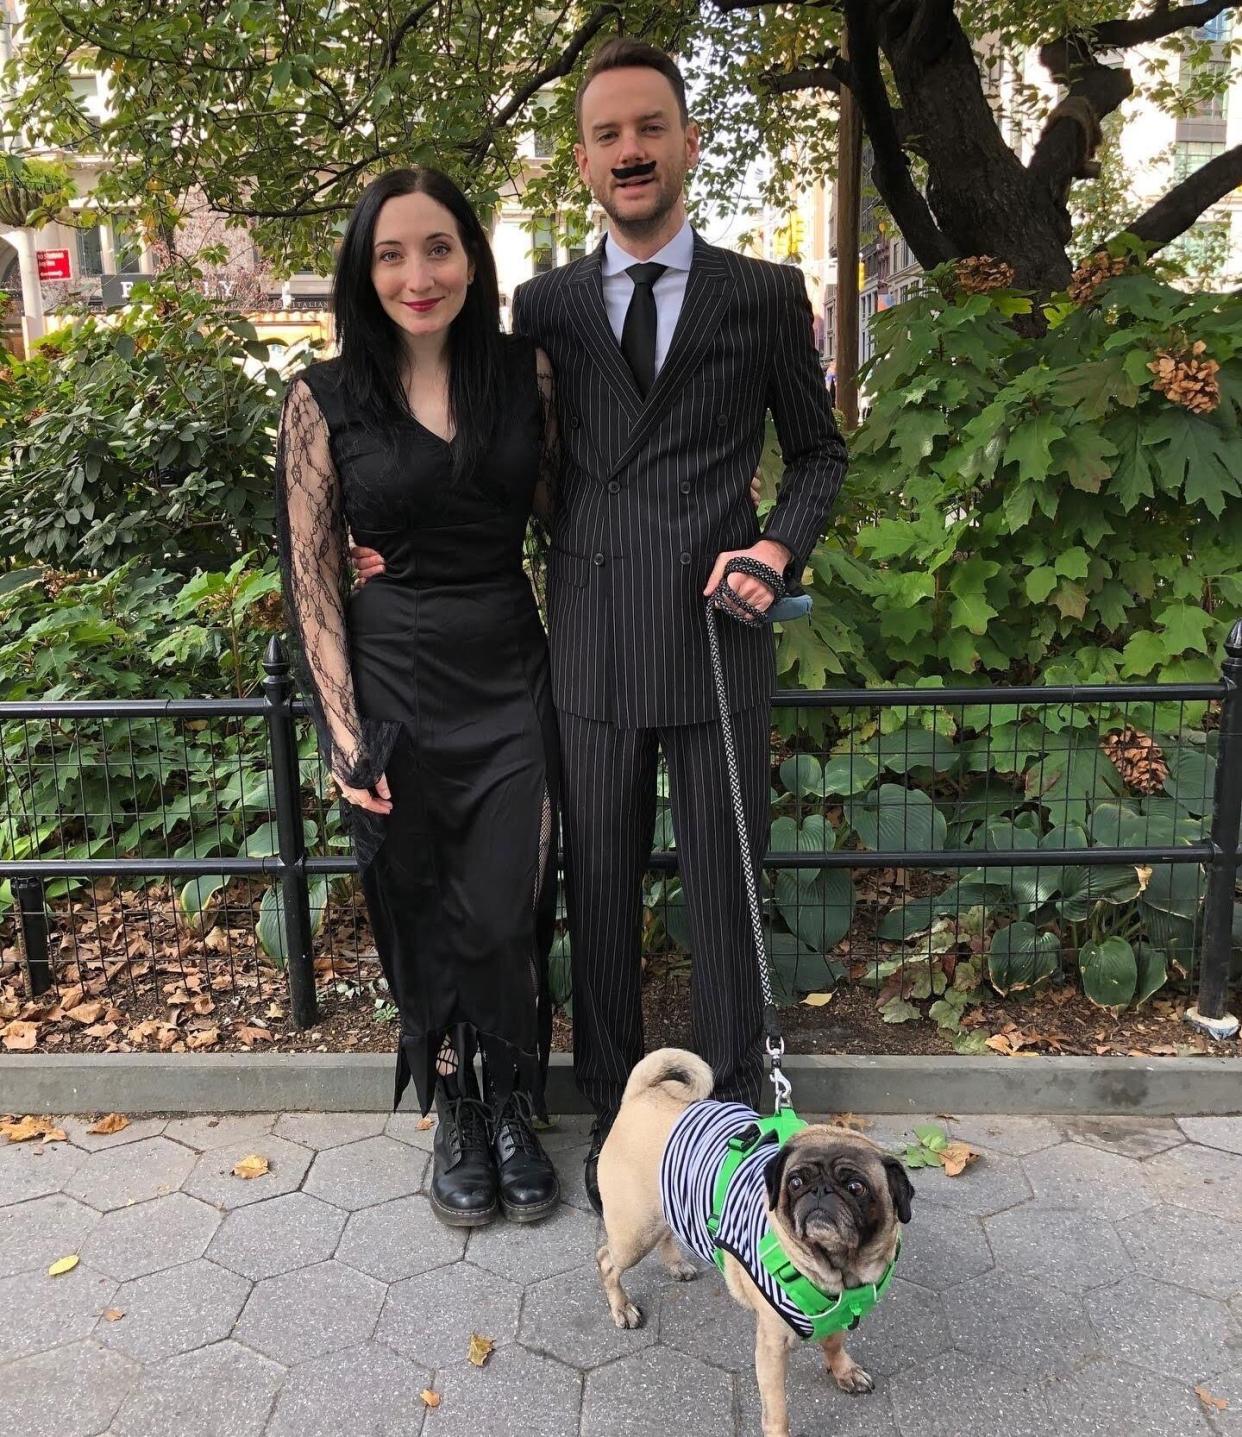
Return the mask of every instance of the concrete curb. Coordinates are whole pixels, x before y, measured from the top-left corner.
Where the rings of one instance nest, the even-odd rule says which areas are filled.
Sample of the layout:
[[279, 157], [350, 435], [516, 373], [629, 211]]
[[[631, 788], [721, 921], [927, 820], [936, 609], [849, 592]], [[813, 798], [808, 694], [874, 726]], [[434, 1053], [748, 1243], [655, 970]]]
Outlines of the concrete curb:
[[[1242, 1058], [1029, 1057], [790, 1056], [785, 1065], [801, 1110], [882, 1114], [960, 1113], [1142, 1115], [1224, 1115], [1242, 1112]], [[391, 1054], [286, 1054], [0, 1055], [0, 1111], [53, 1113], [98, 1112], [389, 1111], [395, 1062]], [[565, 1114], [587, 1111], [573, 1081], [570, 1056], [557, 1053], [551, 1060], [549, 1110]], [[404, 1107], [414, 1103], [411, 1088]]]

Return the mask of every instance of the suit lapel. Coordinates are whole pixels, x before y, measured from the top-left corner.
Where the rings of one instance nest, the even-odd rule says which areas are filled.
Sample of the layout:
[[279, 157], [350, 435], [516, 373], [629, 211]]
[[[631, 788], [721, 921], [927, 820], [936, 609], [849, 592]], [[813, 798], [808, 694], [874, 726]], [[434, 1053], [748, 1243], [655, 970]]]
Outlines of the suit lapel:
[[[641, 406], [621, 453], [610, 468], [613, 474], [632, 458], [677, 394], [696, 370], [723, 317], [728, 297], [727, 273], [717, 251], [695, 232], [694, 254], [681, 309], [668, 353], [652, 388]], [[632, 395], [639, 397], [628, 367], [613, 339], [613, 347], [627, 378]]]
[[611, 328], [603, 298], [602, 277], [602, 259], [605, 241], [583, 258], [567, 289], [570, 314], [581, 341], [607, 378], [612, 396], [631, 421], [638, 415], [643, 403], [632, 374]]

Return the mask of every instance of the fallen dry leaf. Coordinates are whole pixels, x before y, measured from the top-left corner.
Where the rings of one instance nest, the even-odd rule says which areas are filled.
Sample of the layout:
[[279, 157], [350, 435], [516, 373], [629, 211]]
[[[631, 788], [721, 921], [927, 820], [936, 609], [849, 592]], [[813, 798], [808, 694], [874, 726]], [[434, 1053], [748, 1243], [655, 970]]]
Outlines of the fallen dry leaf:
[[828, 1004], [831, 1000], [833, 995], [832, 992], [815, 992], [807, 994], [802, 1001], [804, 1005], [814, 1007], [822, 1007]]
[[477, 1367], [483, 1367], [494, 1350], [494, 1342], [490, 1339], [474, 1332], [471, 1337], [467, 1356], [469, 1361]]
[[1205, 1408], [1220, 1411], [1226, 1410], [1229, 1404], [1227, 1399], [1214, 1395], [1202, 1385], [1197, 1385], [1194, 1390], [1196, 1395]]
[[842, 1113], [831, 1116], [830, 1124], [858, 1132], [863, 1132], [872, 1125], [870, 1120], [852, 1113]]
[[98, 1022], [103, 1016], [106, 1006], [103, 1002], [97, 1000], [82, 1003], [71, 1009], [66, 1009], [65, 1016], [85, 1027]]
[[435, 1408], [439, 1406], [441, 1402], [441, 1395], [431, 1389], [423, 1389], [420, 1393], [420, 1397], [426, 1407], [431, 1408]]
[[416, 1125], [416, 1129], [420, 1131], [426, 1131], [431, 1129], [435, 1123], [435, 1119], [428, 1115], [420, 1118]]
[[34, 1049], [38, 1040], [39, 1025], [35, 1022], [13, 1020], [8, 1023], [4, 1029], [3, 1043], [5, 1048], [11, 1051], [29, 1051]]
[[91, 1025], [84, 1030], [84, 1035], [100, 1039], [106, 1039], [112, 1036], [117, 1030], [117, 1023], [112, 1020]]
[[63, 1257], [54, 1262], [48, 1269], [48, 1276], [55, 1277], [62, 1275], [74, 1269], [79, 1264], [79, 1256], [75, 1254]]
[[190, 1036], [187, 1041], [188, 1048], [194, 1050], [216, 1046], [219, 1041], [219, 1027], [212, 1026]]
[[123, 1310], [110, 1307], [104, 1311], [102, 1315], [104, 1319], [110, 1322], [115, 1322], [123, 1318], [125, 1314]]
[[236, 1035], [240, 1041], [250, 1047], [257, 1042], [274, 1042], [274, 1034], [269, 1030], [258, 1026], [244, 1025], [236, 1030]]
[[238, 1161], [232, 1168], [233, 1175], [247, 1180], [257, 1178], [269, 1172], [269, 1163], [265, 1157], [255, 1154], [251, 1154]]
[[1135, 870], [1139, 884], [1139, 894], [1143, 893], [1149, 885], [1153, 871], [1152, 867], [1148, 865], [1136, 865]]
[[25, 1142], [39, 1137], [44, 1142], [66, 1141], [67, 1137], [64, 1131], [56, 1126], [54, 1119], [47, 1117], [25, 1116], [19, 1119], [0, 1121], [0, 1135], [4, 1136], [11, 1142]]
[[978, 1158], [979, 1154], [965, 1143], [958, 1141], [951, 1141], [937, 1153], [947, 1177], [955, 1177], [961, 1174], [969, 1163]]
[[110, 1135], [121, 1131], [129, 1125], [129, 1119], [120, 1113], [113, 1112], [102, 1116], [87, 1130], [89, 1134], [98, 1135]]

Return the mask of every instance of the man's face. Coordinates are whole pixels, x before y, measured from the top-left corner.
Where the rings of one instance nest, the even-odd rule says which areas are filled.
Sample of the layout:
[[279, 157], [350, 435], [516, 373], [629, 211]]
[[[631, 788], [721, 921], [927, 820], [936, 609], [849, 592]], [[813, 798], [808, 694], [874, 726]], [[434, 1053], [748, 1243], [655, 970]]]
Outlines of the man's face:
[[603, 72], [591, 81], [583, 95], [581, 111], [582, 138], [574, 150], [582, 180], [621, 232], [641, 233], [657, 229], [681, 199], [686, 175], [699, 158], [699, 128], [692, 122], [683, 127], [674, 88], [664, 74], [647, 67], [627, 67]]

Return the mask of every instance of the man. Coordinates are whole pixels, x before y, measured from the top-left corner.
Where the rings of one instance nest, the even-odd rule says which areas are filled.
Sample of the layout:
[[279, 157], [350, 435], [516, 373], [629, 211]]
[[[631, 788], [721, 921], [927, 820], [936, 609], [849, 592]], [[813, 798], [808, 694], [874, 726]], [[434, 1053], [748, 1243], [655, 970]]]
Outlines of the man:
[[[684, 201], [685, 176], [699, 158], [699, 131], [687, 115], [684, 82], [671, 58], [651, 46], [619, 37], [596, 51], [577, 95], [579, 174], [609, 218], [608, 234], [594, 253], [517, 287], [513, 326], [548, 353], [554, 372], [563, 464], [549, 564], [549, 619], [553, 682], [562, 742], [562, 796], [573, 976], [576, 1081], [598, 1114], [587, 1164], [587, 1191], [597, 1204], [595, 1165], [631, 1068], [643, 1054], [640, 970], [641, 881], [653, 838], [658, 748], [668, 764], [672, 816], [693, 941], [692, 1014], [694, 1044], [715, 1070], [717, 1097], [758, 1103], [761, 1081], [761, 1003], [708, 651], [703, 603], [731, 558], [745, 555], [796, 583], [844, 475], [847, 455], [828, 404], [801, 273], [710, 247], [689, 226]], [[765, 851], [769, 824], [770, 696], [774, 685], [773, 636], [722, 617], [718, 623], [754, 864]], [[760, 538], [748, 493], [771, 409], [786, 465], [777, 503]], [[774, 593], [755, 576], [734, 574], [728, 583], [744, 601], [765, 611]]]

